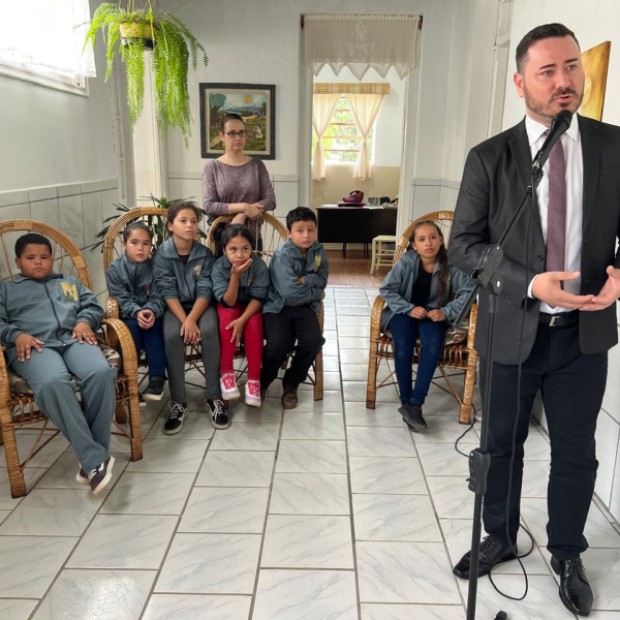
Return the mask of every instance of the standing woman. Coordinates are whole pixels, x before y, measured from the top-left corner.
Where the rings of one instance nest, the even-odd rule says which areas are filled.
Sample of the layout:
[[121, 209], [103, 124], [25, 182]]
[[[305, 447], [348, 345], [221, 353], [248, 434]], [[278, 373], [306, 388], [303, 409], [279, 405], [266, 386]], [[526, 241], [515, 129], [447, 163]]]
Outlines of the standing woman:
[[261, 160], [250, 158], [244, 151], [247, 134], [243, 119], [238, 114], [226, 114], [221, 123], [220, 135], [225, 151], [223, 155], [206, 163], [203, 174], [203, 200], [204, 208], [208, 215], [208, 222], [212, 223], [219, 215], [234, 214], [232, 222], [248, 226], [251, 220], [259, 218], [264, 212], [274, 210], [276, 206], [275, 194], [266, 168]]

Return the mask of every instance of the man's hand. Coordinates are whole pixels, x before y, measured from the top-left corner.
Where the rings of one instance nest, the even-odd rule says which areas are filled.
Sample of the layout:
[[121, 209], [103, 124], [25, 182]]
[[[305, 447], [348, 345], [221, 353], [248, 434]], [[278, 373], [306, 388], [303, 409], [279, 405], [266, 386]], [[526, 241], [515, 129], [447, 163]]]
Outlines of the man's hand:
[[98, 344], [94, 333], [90, 325], [84, 322], [77, 322], [74, 327], [72, 334], [72, 337], [76, 339], [80, 344], [85, 342], [93, 345]]
[[427, 317], [427, 309], [421, 306], [416, 306], [410, 311], [409, 315], [411, 318], [418, 319], [423, 319]]
[[21, 363], [31, 358], [31, 350], [34, 349], [40, 352], [44, 343], [44, 342], [29, 334], [23, 333], [16, 338], [15, 345], [18, 359]]
[[608, 266], [606, 270], [608, 277], [605, 283], [599, 292], [592, 298], [590, 302], [584, 305], [581, 309], [595, 311], [604, 309], [615, 303], [620, 297], [620, 269]]
[[576, 279], [580, 276], [580, 272], [546, 272], [536, 276], [533, 282], [531, 292], [534, 297], [546, 303], [552, 307], [560, 307], [580, 310], [585, 309], [585, 305], [592, 301], [593, 295], [577, 295], [564, 291], [561, 287], [562, 282]]
[[443, 312], [440, 308], [438, 308], [428, 311], [427, 316], [427, 318], [434, 322], [442, 322], [446, 320], [445, 316]]
[[144, 309], [137, 312], [136, 317], [138, 325], [141, 329], [147, 330], [151, 328], [154, 324], [155, 320], [155, 316], [152, 310], [148, 309]]

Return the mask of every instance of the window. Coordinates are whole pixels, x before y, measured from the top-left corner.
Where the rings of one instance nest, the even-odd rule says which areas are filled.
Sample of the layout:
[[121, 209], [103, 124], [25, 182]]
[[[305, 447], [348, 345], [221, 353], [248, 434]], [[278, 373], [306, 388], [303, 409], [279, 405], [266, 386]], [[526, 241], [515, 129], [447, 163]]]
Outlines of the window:
[[[346, 95], [342, 95], [337, 103], [332, 117], [322, 138], [323, 150], [326, 162], [348, 162], [353, 163], [357, 161], [360, 143], [363, 139], [356, 125], [350, 105]], [[370, 132], [366, 140], [370, 161], [372, 161], [373, 152], [372, 148], [374, 132], [374, 127]], [[313, 148], [316, 144], [317, 136], [313, 133]]]
[[85, 37], [89, 24], [90, 16], [88, 0], [20, 0], [11, 4], [10, 9], [0, 22], [0, 73], [80, 94], [86, 94], [86, 77], [95, 77], [94, 60], [91, 47], [82, 52]]

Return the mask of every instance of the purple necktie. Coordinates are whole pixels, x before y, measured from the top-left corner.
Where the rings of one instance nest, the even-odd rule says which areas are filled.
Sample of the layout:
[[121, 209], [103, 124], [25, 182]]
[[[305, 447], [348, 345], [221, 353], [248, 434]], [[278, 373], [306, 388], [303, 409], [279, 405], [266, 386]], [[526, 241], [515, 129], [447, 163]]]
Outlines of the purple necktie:
[[549, 155], [549, 176], [548, 220], [546, 254], [546, 271], [565, 271], [566, 203], [565, 170], [564, 152], [561, 141], [558, 140]]

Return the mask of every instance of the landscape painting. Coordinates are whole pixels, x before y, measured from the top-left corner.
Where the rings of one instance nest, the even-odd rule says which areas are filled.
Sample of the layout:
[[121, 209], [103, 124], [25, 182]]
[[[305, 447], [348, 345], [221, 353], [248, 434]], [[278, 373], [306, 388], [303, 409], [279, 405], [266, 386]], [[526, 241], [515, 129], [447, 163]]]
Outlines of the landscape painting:
[[251, 157], [262, 159], [275, 159], [275, 85], [200, 83], [201, 136], [201, 154], [203, 158], [215, 158], [221, 156], [224, 152], [220, 134], [221, 121], [226, 114], [235, 113], [242, 117], [246, 126], [247, 135], [244, 152]]

